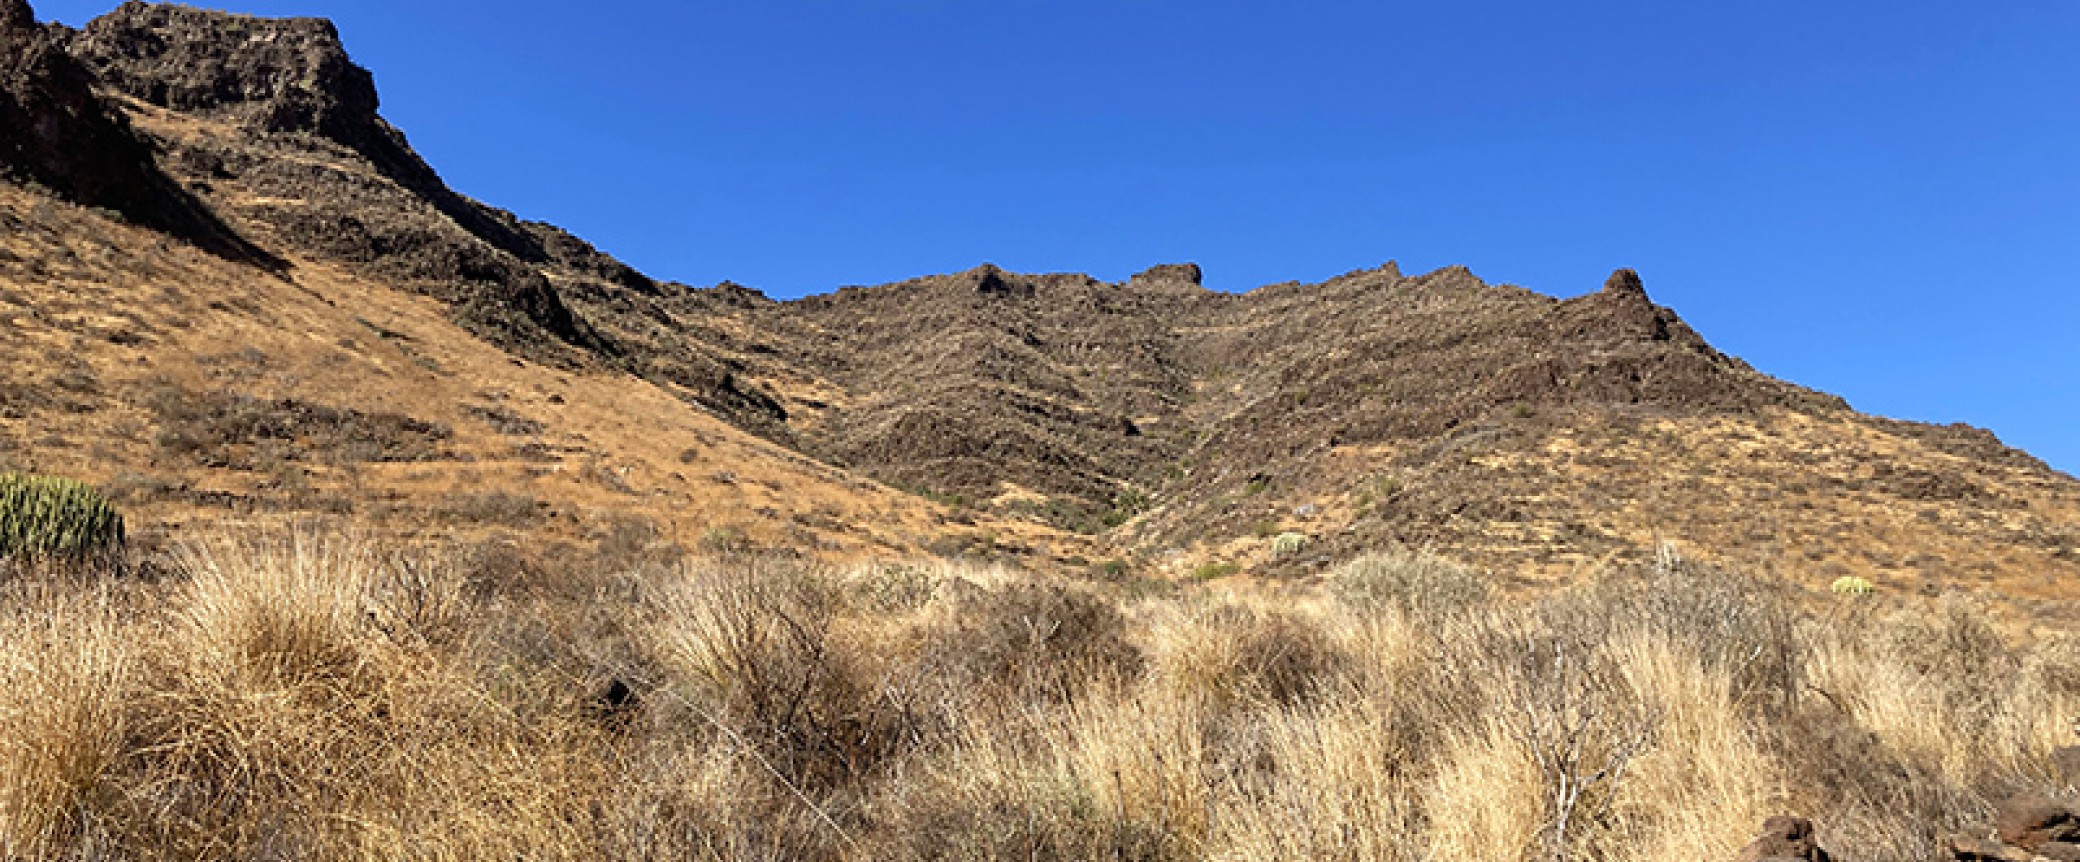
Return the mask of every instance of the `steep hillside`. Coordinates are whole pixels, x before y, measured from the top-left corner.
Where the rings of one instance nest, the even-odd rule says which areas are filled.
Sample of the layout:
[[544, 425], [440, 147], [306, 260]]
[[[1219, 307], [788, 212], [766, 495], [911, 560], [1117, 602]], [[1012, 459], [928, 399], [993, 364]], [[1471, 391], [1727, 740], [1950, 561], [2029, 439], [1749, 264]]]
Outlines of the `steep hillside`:
[[83, 477], [114, 493], [143, 535], [282, 517], [343, 516], [380, 533], [431, 538], [525, 535], [537, 540], [616, 543], [635, 548], [652, 541], [747, 543], [829, 556], [908, 555], [963, 531], [929, 503], [808, 459], [737, 429], [657, 386], [610, 370], [561, 368], [523, 360], [474, 337], [451, 320], [448, 306], [326, 264], [298, 260], [291, 281], [237, 265], [93, 211], [0, 185], [0, 364], [0, 466]]
[[[748, 304], [744, 324], [783, 345], [773, 366], [823, 376], [836, 395], [791, 419], [804, 445], [837, 462], [988, 511], [1088, 532], [1177, 575], [1228, 562], [1256, 572], [1299, 573], [1383, 544], [1434, 545], [1509, 571], [1558, 577], [1673, 541], [1700, 556], [1824, 578], [1855, 574], [1921, 586], [1971, 579], [2042, 597], [2069, 592], [2080, 569], [2080, 485], [1980, 430], [1884, 420], [1856, 413], [1839, 399], [1772, 378], [1714, 349], [1672, 311], [1653, 303], [1636, 272], [1618, 270], [1599, 291], [1563, 300], [1511, 286], [1487, 285], [1462, 267], [1405, 277], [1392, 264], [1314, 285], [1281, 284], [1234, 296], [1203, 290], [1193, 265], [1161, 266], [1118, 285], [1075, 275], [1022, 276], [990, 268], [784, 303]], [[1273, 554], [1274, 537], [1291, 532], [1307, 537], [1300, 553]]]
[[1408, 277], [1393, 267], [1230, 295], [1206, 290], [1193, 264], [1160, 265], [1117, 285], [1074, 274], [1023, 275], [989, 267], [783, 302], [731, 283], [705, 289], [655, 281], [555, 227], [522, 220], [451, 190], [381, 115], [373, 82], [323, 20], [272, 20], [132, 1], [77, 31], [38, 23], [19, 0], [0, 3], [0, 158], [11, 183], [0, 186], [0, 309], [8, 371], [0, 384], [0, 460], [109, 483], [147, 522], [166, 526], [238, 514], [337, 512], [406, 533], [506, 529], [599, 537], [633, 517], [683, 542], [740, 537], [828, 556], [920, 550], [1069, 561], [1136, 560], [1155, 573], [1305, 575], [1364, 548], [1417, 544], [1536, 578], [1562, 576], [1675, 541], [1691, 555], [1818, 578], [1854, 573], [1912, 585], [1988, 582], [2020, 595], [2062, 597], [2080, 583], [2080, 484], [1977, 430], [1875, 419], [1718, 352], [1624, 269], [1599, 290], [1567, 299], [1482, 281], [1461, 267]]

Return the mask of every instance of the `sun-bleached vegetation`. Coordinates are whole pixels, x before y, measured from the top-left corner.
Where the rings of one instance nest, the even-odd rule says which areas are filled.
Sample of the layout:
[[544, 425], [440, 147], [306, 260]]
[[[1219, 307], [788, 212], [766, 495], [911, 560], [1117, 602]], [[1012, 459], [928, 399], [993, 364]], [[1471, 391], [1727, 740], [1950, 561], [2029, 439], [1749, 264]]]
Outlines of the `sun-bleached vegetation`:
[[1468, 860], [1729, 858], [1768, 814], [1813, 816], [1829, 849], [1856, 860], [1919, 859], [2007, 792], [2059, 789], [2043, 765], [2080, 715], [2075, 642], [2010, 643], [1969, 600], [1946, 601], [1935, 615], [1899, 596], [1810, 593], [1670, 559], [1526, 598], [1499, 594], [1481, 573], [1430, 554], [1392, 553], [1349, 562], [1320, 585], [1148, 587], [937, 563], [826, 568], [761, 557], [640, 554], [583, 562], [503, 546], [403, 550], [345, 536], [306, 532], [196, 541], [144, 575], [115, 579], [8, 574], [0, 601], [0, 857], [11, 859], [197, 859]]

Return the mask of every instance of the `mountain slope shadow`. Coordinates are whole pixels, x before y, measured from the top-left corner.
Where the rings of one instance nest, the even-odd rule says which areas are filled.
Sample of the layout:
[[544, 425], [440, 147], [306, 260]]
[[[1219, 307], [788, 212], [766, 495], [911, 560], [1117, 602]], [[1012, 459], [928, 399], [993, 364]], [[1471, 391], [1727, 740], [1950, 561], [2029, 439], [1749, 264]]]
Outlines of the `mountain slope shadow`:
[[246, 240], [157, 166], [152, 148], [135, 133], [124, 117], [93, 92], [94, 77], [66, 49], [64, 28], [39, 26], [25, 0], [0, 0], [0, 174], [43, 185], [73, 202], [114, 211], [131, 221], [173, 235], [219, 256], [279, 273], [287, 269], [287, 263]]

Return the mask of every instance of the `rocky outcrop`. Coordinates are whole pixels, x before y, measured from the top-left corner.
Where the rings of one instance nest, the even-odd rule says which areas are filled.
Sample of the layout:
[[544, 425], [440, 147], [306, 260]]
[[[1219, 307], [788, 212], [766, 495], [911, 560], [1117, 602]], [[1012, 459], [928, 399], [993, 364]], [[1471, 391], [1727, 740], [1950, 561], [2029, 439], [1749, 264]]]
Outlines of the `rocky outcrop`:
[[119, 213], [124, 219], [178, 236], [223, 256], [279, 269], [278, 261], [245, 242], [159, 169], [153, 152], [124, 119], [94, 92], [94, 75], [64, 50], [65, 30], [37, 25], [32, 8], [23, 0], [0, 0], [0, 176], [39, 184], [74, 202]]
[[1767, 818], [1759, 835], [1742, 849], [1736, 857], [1737, 862], [1831, 862], [1831, 855], [1819, 845], [1813, 823], [1805, 818], [1780, 815]]
[[[530, 228], [518, 219], [457, 194], [410, 148], [402, 133], [382, 118], [372, 74], [349, 58], [334, 24], [315, 18], [267, 19], [181, 6], [128, 2], [75, 32], [54, 26], [46, 32], [51, 54], [85, 87], [91, 82], [150, 105], [208, 121], [234, 134], [205, 136], [168, 135], [154, 142], [169, 151], [168, 167], [197, 189], [228, 186], [260, 200], [289, 203], [242, 207], [286, 255], [336, 262], [441, 299], [476, 334], [522, 355], [557, 364], [583, 363], [589, 355], [618, 362], [621, 351], [569, 305], [545, 269], [566, 268], [579, 278], [607, 278], [616, 288], [645, 287], [650, 282], [559, 230]], [[122, 143], [98, 140], [72, 146], [67, 151], [113, 159], [123, 155]]]
[[1952, 839], [1949, 849], [1956, 862], [2033, 862], [2038, 859], [2056, 862], [2080, 862], [2080, 809], [2071, 802], [2031, 793], [2014, 796], [1998, 806], [1991, 837], [1961, 836]]
[[332, 22], [314, 18], [259, 18], [176, 5], [131, 1], [92, 21], [68, 40], [67, 49], [106, 85], [161, 108], [231, 120], [257, 134], [307, 134], [349, 148], [389, 178], [420, 195], [470, 233], [497, 248], [534, 263], [547, 256], [538, 241], [518, 225], [453, 192], [407, 142], [403, 134], [378, 115], [380, 101], [371, 72], [351, 61]]
[[257, 129], [273, 132], [311, 132], [361, 150], [377, 122], [378, 97], [371, 73], [350, 61], [333, 24], [316, 18], [264, 19], [180, 6], [130, 2], [91, 22], [71, 40], [69, 48], [106, 84], [148, 102], [182, 112], [236, 116]]
[[1198, 286], [1202, 284], [1202, 270], [1196, 263], [1158, 264], [1137, 274], [1130, 279], [1130, 283], [1143, 282], [1167, 282]]

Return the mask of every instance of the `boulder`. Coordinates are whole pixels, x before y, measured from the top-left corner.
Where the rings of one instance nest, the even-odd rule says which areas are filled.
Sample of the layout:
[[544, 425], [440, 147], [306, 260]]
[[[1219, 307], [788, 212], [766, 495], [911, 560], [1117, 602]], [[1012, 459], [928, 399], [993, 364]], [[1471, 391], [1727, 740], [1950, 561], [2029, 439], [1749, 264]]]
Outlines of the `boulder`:
[[1202, 270], [1196, 263], [1180, 263], [1178, 264], [1163, 264], [1152, 267], [1133, 276], [1129, 282], [1175, 282], [1202, 285]]
[[1813, 822], [1805, 818], [1779, 815], [1767, 818], [1758, 836], [1742, 849], [1737, 857], [1737, 862], [1787, 862], [1792, 859], [1807, 862], [1829, 862], [1831, 856], [1818, 844]]
[[2052, 860], [2056, 862], [2080, 862], [2080, 843], [2061, 841], [2051, 841], [2043, 844], [2036, 848], [2036, 854], [2040, 857]]
[[2025, 850], [1988, 839], [1968, 837], [1957, 837], [1950, 842], [1950, 857], [1957, 862], [2032, 862], [2033, 855]]
[[2007, 800], [1998, 807], [1995, 823], [1996, 831], [2002, 840], [2034, 852], [2048, 843], [2057, 842], [2080, 843], [2080, 814], [2070, 805], [2040, 794], [2021, 794]]
[[1635, 270], [1628, 268], [1621, 268], [1613, 272], [1607, 279], [1603, 287], [1606, 292], [1644, 296], [1646, 292], [1641, 278]]

